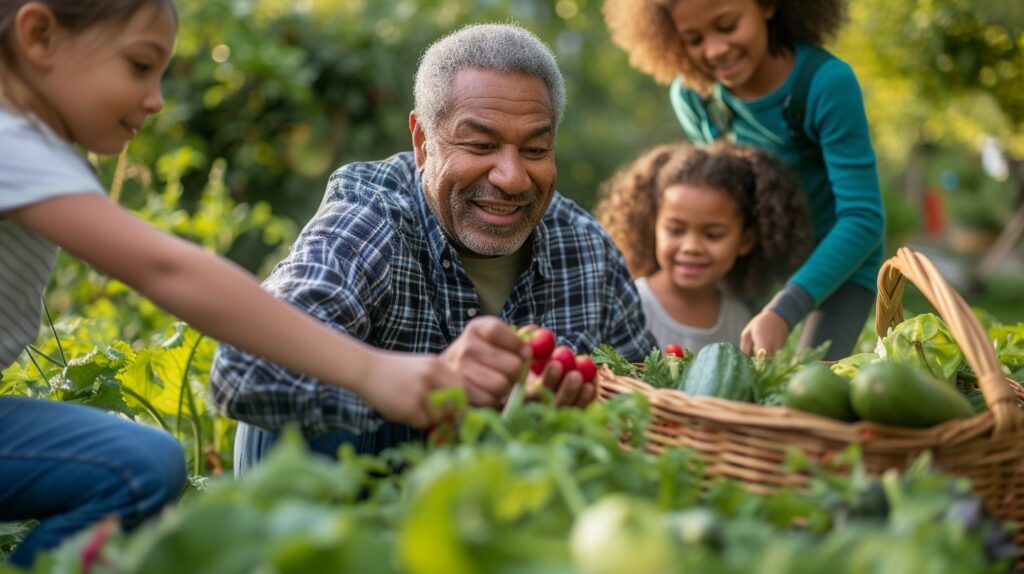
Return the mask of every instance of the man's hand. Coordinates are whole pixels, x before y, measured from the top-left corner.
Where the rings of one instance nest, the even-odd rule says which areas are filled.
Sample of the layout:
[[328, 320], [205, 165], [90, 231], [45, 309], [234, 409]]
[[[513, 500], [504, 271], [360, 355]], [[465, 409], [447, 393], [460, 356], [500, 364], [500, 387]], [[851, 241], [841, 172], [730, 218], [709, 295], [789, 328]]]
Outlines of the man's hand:
[[[563, 376], [563, 367], [558, 361], [550, 361], [538, 376], [536, 380], [555, 394], [556, 406], [586, 406], [596, 398], [596, 383], [584, 383], [582, 374], [577, 370], [573, 370]], [[528, 399], [537, 393], [528, 393]]]
[[778, 314], [773, 311], [765, 309], [753, 318], [742, 331], [740, 343], [740, 349], [744, 352], [751, 355], [763, 348], [769, 356], [782, 348], [790, 331], [788, 324]]
[[500, 407], [530, 359], [529, 348], [506, 323], [494, 316], [484, 316], [471, 320], [463, 332], [440, 356], [460, 375], [465, 386], [470, 405]]
[[405, 423], [415, 428], [427, 428], [439, 422], [448, 414], [433, 405], [430, 400], [431, 391], [453, 386], [465, 386], [460, 377], [446, 362], [434, 355], [402, 353], [374, 350], [371, 355], [367, 378], [357, 392], [380, 416], [389, 421]]

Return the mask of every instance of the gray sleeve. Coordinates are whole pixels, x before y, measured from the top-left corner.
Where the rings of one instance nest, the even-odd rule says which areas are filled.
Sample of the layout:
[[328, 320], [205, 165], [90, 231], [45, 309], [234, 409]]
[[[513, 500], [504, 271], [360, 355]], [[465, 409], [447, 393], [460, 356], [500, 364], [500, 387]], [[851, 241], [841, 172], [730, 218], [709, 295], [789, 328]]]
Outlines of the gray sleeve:
[[765, 307], [781, 316], [791, 330], [814, 309], [814, 303], [809, 293], [802, 287], [796, 283], [788, 283], [782, 290], [777, 293]]

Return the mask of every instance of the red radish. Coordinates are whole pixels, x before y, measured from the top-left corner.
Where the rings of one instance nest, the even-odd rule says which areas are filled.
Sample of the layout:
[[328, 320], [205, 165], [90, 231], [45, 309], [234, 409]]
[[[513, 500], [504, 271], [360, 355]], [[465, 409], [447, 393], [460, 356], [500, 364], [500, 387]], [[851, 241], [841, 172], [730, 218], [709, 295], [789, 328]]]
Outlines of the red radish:
[[549, 358], [555, 348], [556, 342], [555, 337], [552, 331], [546, 328], [533, 325], [521, 328], [518, 332], [519, 337], [530, 346], [532, 354], [534, 360], [543, 360]]
[[590, 355], [580, 355], [575, 357], [576, 369], [582, 374], [584, 383], [592, 383], [596, 376], [597, 369]]
[[572, 349], [564, 345], [562, 345], [555, 348], [551, 354], [550, 361], [559, 362], [562, 366], [562, 376], [564, 377], [567, 373], [576, 368], [575, 356]]
[[664, 354], [668, 356], [673, 356], [681, 358], [685, 357], [685, 351], [681, 346], [677, 344], [670, 343], [665, 345], [664, 350]]
[[533, 360], [531, 363], [530, 370], [533, 374], [537, 375], [541, 374], [548, 363], [550, 359], [541, 359], [539, 360]]

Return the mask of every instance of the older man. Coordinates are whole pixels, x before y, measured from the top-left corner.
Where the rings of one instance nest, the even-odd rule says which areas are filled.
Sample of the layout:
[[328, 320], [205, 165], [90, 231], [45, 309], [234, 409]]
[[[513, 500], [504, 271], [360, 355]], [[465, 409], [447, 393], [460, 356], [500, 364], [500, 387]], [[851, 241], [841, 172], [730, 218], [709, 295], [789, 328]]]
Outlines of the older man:
[[[436, 42], [424, 54], [415, 79], [415, 108], [409, 119], [413, 150], [380, 161], [345, 165], [332, 175], [319, 211], [306, 226], [287, 258], [275, 268], [264, 287], [334, 327], [377, 347], [401, 351], [441, 353], [463, 377], [471, 404], [501, 406], [530, 354], [508, 325], [540, 324], [552, 329], [560, 342], [581, 353], [608, 342], [628, 358], [639, 361], [656, 343], [646, 330], [637, 294], [618, 249], [589, 214], [556, 192], [555, 135], [565, 107], [564, 83], [551, 52], [533, 35], [518, 26], [490, 24], [466, 27]], [[358, 451], [372, 453], [421, 436], [417, 430], [381, 419], [361, 398], [223, 345], [218, 350], [211, 377], [211, 399], [227, 415], [242, 421], [236, 446], [236, 470], [243, 470], [258, 459], [284, 423], [298, 422], [314, 450], [333, 454], [342, 442], [354, 443]], [[540, 375], [561, 405], [587, 404], [596, 393], [575, 371], [563, 377], [559, 366], [552, 364]]]

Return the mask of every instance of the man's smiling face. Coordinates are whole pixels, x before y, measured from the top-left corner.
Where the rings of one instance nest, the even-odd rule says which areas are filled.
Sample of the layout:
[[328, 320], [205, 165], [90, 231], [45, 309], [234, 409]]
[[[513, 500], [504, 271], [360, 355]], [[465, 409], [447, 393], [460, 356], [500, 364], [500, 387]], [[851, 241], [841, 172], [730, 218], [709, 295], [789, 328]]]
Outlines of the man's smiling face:
[[513, 253], [521, 247], [543, 216], [554, 194], [557, 171], [554, 152], [555, 120], [548, 89], [542, 80], [532, 75], [466, 67], [455, 75], [451, 88], [451, 105], [429, 140], [413, 117], [413, 137], [417, 164], [423, 173], [423, 186], [428, 205], [457, 249], [466, 255], [497, 256]]

